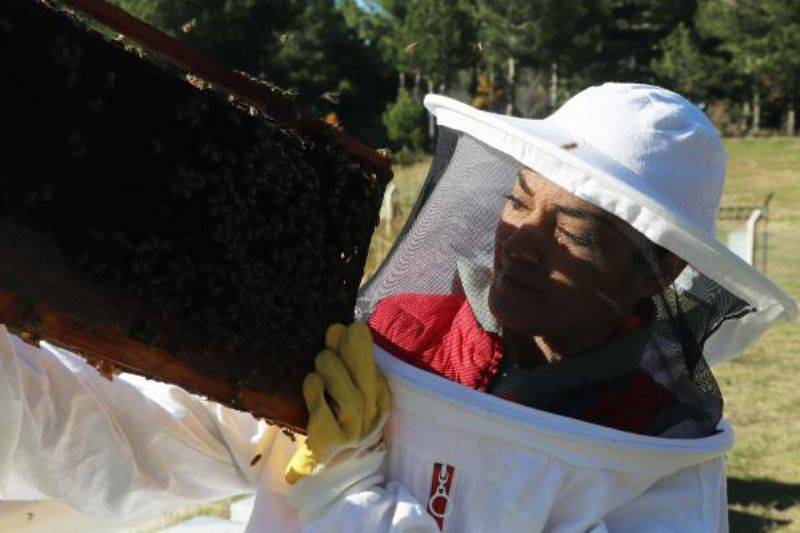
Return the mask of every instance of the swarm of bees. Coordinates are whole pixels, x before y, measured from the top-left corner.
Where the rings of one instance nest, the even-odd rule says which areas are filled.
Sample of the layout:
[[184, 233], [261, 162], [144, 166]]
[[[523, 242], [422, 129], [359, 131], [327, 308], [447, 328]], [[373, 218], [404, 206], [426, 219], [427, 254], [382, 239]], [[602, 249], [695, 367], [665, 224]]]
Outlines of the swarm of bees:
[[31, 0], [4, 0], [0, 6], [0, 60], [8, 77], [0, 85], [0, 115], [0, 225], [9, 221], [40, 233], [57, 244], [67, 263], [94, 285], [114, 287], [144, 303], [150, 312], [125, 333], [152, 346], [165, 343], [165, 330], [174, 320], [189, 325], [202, 340], [203, 349], [190, 351], [178, 344], [163, 347], [209, 375], [269, 392], [279, 383], [305, 374], [330, 322], [350, 321], [370, 239], [376, 223], [384, 184], [333, 142], [308, 139], [222, 98], [196, 79], [191, 83], [87, 29], [66, 14]]

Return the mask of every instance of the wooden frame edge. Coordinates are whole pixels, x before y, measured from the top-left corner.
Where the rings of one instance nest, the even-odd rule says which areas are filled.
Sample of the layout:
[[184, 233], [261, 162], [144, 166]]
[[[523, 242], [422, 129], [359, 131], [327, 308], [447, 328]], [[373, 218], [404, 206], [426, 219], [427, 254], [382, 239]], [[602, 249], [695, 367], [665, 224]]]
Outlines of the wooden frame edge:
[[24, 341], [35, 345], [42, 339], [78, 353], [94, 366], [98, 367], [98, 362], [106, 362], [118, 368], [148, 377], [157, 377], [231, 407], [249, 412], [258, 418], [263, 418], [293, 432], [305, 433], [307, 413], [298, 393], [297, 402], [291, 402], [288, 397], [270, 394], [244, 387], [236, 387], [224, 381], [204, 374], [156, 347], [146, 345], [105, 326], [89, 326], [70, 316], [39, 305], [29, 305], [9, 291], [0, 289], [0, 322], [12, 330], [17, 330]]

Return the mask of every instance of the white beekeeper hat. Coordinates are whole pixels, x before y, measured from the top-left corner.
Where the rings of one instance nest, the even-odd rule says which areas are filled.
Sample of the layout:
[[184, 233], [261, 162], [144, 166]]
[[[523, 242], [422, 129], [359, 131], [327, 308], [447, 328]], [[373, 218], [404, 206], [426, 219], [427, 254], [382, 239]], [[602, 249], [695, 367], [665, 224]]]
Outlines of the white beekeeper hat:
[[463, 132], [508, 155], [575, 195], [619, 217], [654, 242], [683, 258], [696, 269], [755, 307], [756, 311], [747, 317], [754, 328], [739, 328], [742, 339], [728, 338], [728, 342], [749, 344], [748, 338], [761, 333], [762, 327], [778, 318], [795, 319], [797, 312], [796, 303], [771, 281], [727, 248], [716, 236], [716, 218], [723, 189], [727, 156], [712, 124], [698, 108], [676, 93], [651, 85], [608, 83], [581, 91], [554, 113], [544, 120], [525, 119], [485, 112], [440, 95], [427, 95], [425, 105], [436, 117], [439, 125]]

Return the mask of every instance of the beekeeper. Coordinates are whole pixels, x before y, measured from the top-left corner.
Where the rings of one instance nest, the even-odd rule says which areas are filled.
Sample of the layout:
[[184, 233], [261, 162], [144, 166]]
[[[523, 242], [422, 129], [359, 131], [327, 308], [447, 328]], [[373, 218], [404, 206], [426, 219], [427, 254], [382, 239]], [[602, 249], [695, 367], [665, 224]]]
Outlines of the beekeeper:
[[725, 531], [727, 527], [724, 456], [733, 443], [732, 430], [722, 416], [722, 399], [707, 364], [719, 363], [742, 351], [776, 320], [796, 318], [796, 305], [779, 288], [725, 248], [715, 237], [715, 219], [723, 186], [726, 156], [712, 125], [696, 107], [672, 92], [646, 85], [607, 84], [582, 91], [546, 120], [527, 120], [483, 112], [441, 96], [428, 96], [424, 104], [436, 117], [441, 132], [431, 171], [405, 230], [379, 271], [360, 292], [356, 314], [365, 323], [331, 327], [303, 391], [310, 413], [308, 440], [294, 442], [279, 429], [169, 386], [127, 374], [108, 382], [76, 356], [45, 343], [32, 348], [0, 327], [0, 497], [7, 499], [57, 498], [87, 513], [118, 517], [156, 511], [168, 504], [199, 502], [255, 490], [257, 500], [247, 531]]

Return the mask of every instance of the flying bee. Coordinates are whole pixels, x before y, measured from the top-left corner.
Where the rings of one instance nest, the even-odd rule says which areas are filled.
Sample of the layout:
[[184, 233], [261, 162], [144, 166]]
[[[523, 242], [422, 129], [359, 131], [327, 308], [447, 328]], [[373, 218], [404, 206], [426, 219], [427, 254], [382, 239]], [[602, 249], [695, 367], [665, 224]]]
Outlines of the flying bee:
[[192, 32], [195, 28], [197, 24], [197, 22], [196, 18], [192, 18], [181, 26], [181, 31], [185, 34]]
[[321, 95], [322, 98], [336, 105], [340, 104], [341, 92], [339, 91], [327, 91]]

